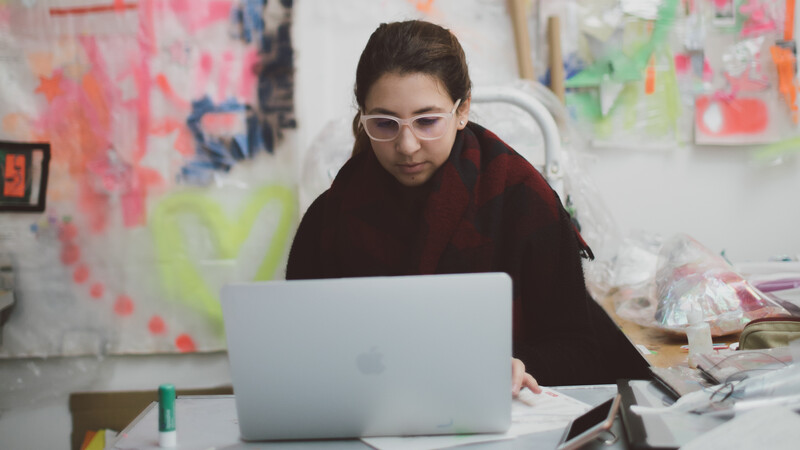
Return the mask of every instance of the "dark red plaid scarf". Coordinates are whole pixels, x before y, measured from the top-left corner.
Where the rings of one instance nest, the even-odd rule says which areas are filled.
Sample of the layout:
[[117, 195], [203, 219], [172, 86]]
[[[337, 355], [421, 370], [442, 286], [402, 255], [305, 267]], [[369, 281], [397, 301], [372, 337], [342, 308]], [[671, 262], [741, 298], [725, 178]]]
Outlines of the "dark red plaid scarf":
[[[471, 122], [464, 130], [458, 132], [450, 157], [425, 186], [417, 188], [404, 187], [382, 168], [372, 152], [364, 152], [350, 159], [339, 172], [325, 198], [320, 248], [320, 277], [369, 276], [503, 271], [511, 275], [515, 288], [515, 311], [519, 300], [518, 284], [525, 257], [526, 241], [548, 239], [548, 230], [564, 226], [569, 219], [557, 196], [537, 170], [493, 133]], [[577, 248], [584, 256], [590, 256], [591, 252], [576, 230]]]

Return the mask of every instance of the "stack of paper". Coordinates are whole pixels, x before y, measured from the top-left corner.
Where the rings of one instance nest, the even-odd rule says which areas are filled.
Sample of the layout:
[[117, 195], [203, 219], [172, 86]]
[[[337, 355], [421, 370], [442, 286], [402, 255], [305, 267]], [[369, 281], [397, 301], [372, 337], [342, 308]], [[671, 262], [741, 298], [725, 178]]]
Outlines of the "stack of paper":
[[571, 420], [577, 417], [590, 409], [590, 405], [545, 387], [541, 394], [535, 394], [526, 388], [521, 391], [519, 397], [512, 402], [512, 424], [508, 432], [499, 434], [446, 435], [436, 436], [390, 437], [362, 438], [363, 442], [377, 449], [384, 450], [407, 450], [447, 448], [461, 445], [500, 440], [513, 439], [521, 435], [556, 429], [564, 429]]

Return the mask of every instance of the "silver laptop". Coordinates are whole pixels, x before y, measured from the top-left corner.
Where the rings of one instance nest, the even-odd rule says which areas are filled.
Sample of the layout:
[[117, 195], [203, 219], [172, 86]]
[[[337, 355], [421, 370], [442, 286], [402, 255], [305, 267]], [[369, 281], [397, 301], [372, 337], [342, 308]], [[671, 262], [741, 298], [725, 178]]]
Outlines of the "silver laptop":
[[510, 426], [511, 400], [511, 326], [512, 282], [508, 275], [501, 273], [463, 274], [255, 282], [224, 285], [221, 298], [232, 380], [241, 435], [244, 440], [287, 440], [503, 432]]

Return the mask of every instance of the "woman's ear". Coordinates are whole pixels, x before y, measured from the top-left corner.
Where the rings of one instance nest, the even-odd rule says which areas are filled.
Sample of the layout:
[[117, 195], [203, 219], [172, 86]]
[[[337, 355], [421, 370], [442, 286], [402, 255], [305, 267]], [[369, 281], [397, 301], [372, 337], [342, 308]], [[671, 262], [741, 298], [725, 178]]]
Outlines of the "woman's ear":
[[460, 104], [456, 112], [456, 118], [458, 122], [458, 130], [464, 129], [469, 120], [469, 115], [471, 99], [471, 94]]

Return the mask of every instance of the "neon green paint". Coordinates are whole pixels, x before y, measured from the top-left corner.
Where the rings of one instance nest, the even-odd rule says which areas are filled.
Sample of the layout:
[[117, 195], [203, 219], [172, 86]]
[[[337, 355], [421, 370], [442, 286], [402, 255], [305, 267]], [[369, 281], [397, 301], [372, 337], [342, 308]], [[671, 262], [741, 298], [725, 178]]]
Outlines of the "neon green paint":
[[627, 54], [621, 50], [616, 51], [605, 59], [597, 61], [569, 79], [565, 81], [565, 87], [569, 88], [588, 87], [598, 87], [606, 77], [616, 82], [627, 82], [641, 80], [652, 53], [660, 46], [666, 42], [669, 32], [675, 21], [678, 5], [678, 0], [666, 0], [661, 3], [649, 40]]
[[756, 151], [753, 155], [754, 160], [758, 162], [764, 162], [776, 159], [791, 153], [800, 153], [800, 137], [792, 138], [764, 146]]
[[186, 304], [202, 311], [222, 328], [222, 316], [218, 294], [211, 291], [194, 263], [190, 260], [177, 218], [183, 214], [194, 214], [210, 232], [220, 259], [234, 259], [251, 232], [259, 213], [270, 203], [277, 202], [282, 210], [267, 251], [255, 275], [255, 280], [268, 280], [273, 278], [287, 246], [295, 213], [296, 200], [292, 191], [286, 187], [274, 185], [260, 188], [251, 195], [240, 215], [234, 220], [229, 219], [218, 202], [200, 191], [185, 191], [170, 195], [159, 202], [152, 215], [151, 224], [162, 281], [169, 298], [176, 298]]

